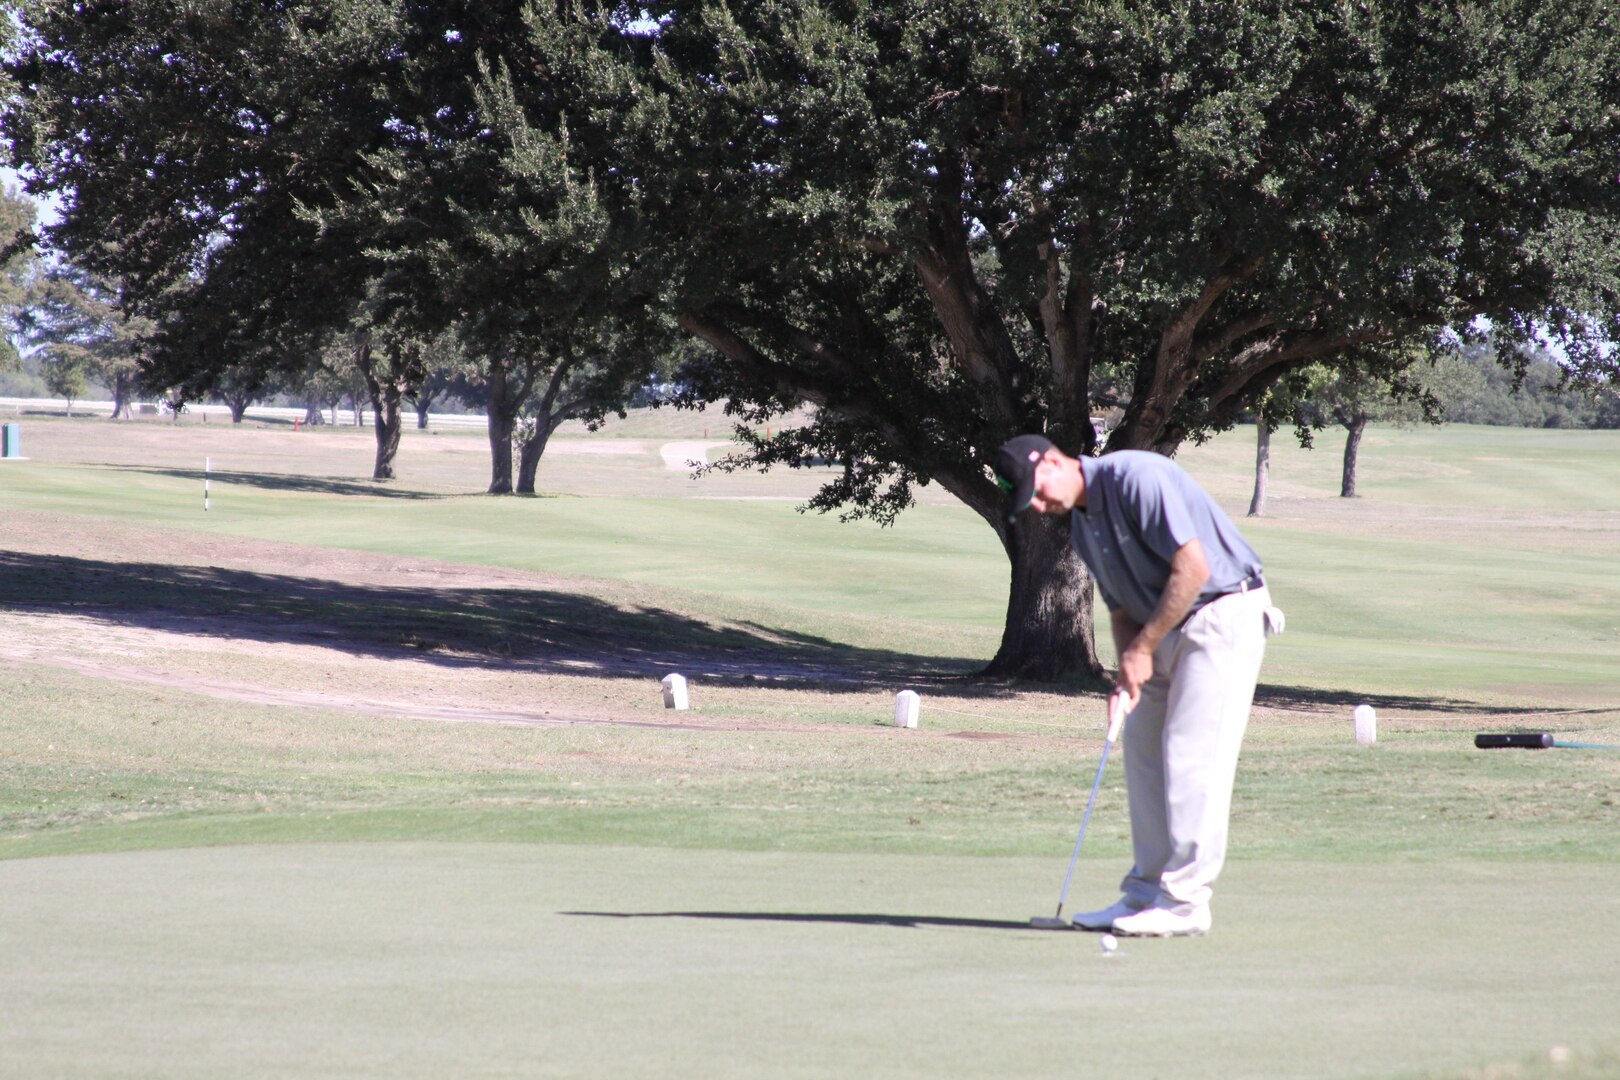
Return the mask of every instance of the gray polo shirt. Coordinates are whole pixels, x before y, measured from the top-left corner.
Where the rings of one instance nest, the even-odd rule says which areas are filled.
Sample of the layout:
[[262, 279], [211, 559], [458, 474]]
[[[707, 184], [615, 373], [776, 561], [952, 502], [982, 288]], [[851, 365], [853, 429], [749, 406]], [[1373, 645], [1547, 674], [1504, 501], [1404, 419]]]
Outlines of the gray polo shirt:
[[1184, 469], [1168, 458], [1153, 452], [1125, 450], [1094, 458], [1080, 458], [1087, 504], [1071, 513], [1071, 543], [1090, 570], [1108, 607], [1122, 609], [1139, 625], [1148, 622], [1159, 601], [1176, 550], [1193, 539], [1200, 540], [1211, 574], [1193, 610], [1257, 577], [1263, 567], [1257, 554], [1242, 538], [1232, 521]]

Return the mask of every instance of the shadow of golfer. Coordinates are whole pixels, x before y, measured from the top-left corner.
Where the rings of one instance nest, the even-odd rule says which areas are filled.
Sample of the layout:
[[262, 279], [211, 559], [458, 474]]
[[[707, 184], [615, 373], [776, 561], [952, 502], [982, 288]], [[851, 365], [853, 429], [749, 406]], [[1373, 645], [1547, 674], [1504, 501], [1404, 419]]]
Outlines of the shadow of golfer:
[[688, 919], [850, 924], [912, 928], [936, 927], [1006, 930], [1032, 930], [1028, 921], [1015, 921], [915, 915], [844, 913], [733, 912], [682, 911], [662, 912], [568, 911], [559, 914], [574, 916], [628, 919]]

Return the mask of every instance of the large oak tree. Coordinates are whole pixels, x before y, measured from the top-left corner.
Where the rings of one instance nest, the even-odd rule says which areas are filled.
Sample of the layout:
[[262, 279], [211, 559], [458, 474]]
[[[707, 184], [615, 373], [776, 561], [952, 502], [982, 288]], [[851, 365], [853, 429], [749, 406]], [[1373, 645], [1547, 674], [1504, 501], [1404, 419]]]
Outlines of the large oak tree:
[[1088, 585], [1057, 521], [1009, 527], [985, 465], [1003, 438], [1039, 430], [1073, 453], [1097, 451], [1088, 417], [1102, 405], [1123, 409], [1106, 447], [1164, 451], [1223, 427], [1285, 374], [1309, 364], [1356, 365], [1368, 345], [1420, 338], [1488, 316], [1504, 343], [1552, 327], [1575, 363], [1601, 366], [1620, 308], [1620, 80], [1620, 15], [1611, 3], [1383, 2], [1104, 3], [781, 0], [743, 5], [696, 0], [659, 5], [656, 29], [536, 7], [527, 38], [504, 46], [487, 82], [489, 119], [509, 145], [505, 166], [550, 219], [560, 202], [598, 225], [590, 248], [621, 248], [639, 272], [619, 285], [628, 296], [654, 296], [713, 351], [692, 373], [697, 392], [758, 416], [810, 403], [815, 423], [753, 449], [757, 462], [797, 459], [810, 451], [850, 464], [815, 502], [886, 518], [909, 503], [912, 484], [937, 482], [982, 516], [1002, 540], [1012, 565], [1006, 629], [991, 673], [1045, 677], [1097, 671]]

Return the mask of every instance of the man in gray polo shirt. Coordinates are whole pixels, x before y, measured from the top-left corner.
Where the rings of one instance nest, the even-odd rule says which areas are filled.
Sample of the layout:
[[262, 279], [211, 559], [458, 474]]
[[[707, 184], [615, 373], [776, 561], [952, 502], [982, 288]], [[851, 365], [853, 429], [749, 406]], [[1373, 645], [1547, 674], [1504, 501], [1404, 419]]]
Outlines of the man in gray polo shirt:
[[1078, 928], [1144, 936], [1200, 935], [1209, 931], [1211, 888], [1224, 863], [1235, 770], [1268, 634], [1281, 629], [1281, 612], [1271, 607], [1259, 558], [1218, 505], [1174, 461], [1157, 454], [1132, 450], [1079, 459], [1063, 454], [1042, 436], [1024, 435], [1003, 444], [995, 458], [995, 469], [1010, 497], [1010, 521], [1026, 511], [1069, 516], [1072, 545], [1090, 571], [1108, 610], [1119, 660], [1116, 693], [1125, 696], [1130, 712], [1122, 737], [1135, 864], [1122, 883], [1123, 897], [1106, 908], [1073, 917]]

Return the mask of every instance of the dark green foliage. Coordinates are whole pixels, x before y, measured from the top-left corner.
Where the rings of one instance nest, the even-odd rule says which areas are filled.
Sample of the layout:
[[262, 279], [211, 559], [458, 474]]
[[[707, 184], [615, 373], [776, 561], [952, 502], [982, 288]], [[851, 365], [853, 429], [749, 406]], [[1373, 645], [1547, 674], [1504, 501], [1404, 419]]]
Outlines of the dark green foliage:
[[[715, 354], [689, 374], [700, 395], [726, 397], [751, 420], [810, 403], [816, 427], [754, 450], [761, 464], [813, 454], [853, 463], [816, 502], [886, 519], [909, 503], [912, 482], [941, 482], [998, 530], [1015, 564], [1009, 631], [1084, 579], [1047, 573], [1060, 548], [1008, 530], [983, 465], [998, 442], [1019, 430], [1043, 430], [1072, 452], [1093, 450], [1088, 416], [1101, 405], [1124, 409], [1108, 445], [1172, 451], [1187, 438], [1223, 428], [1289, 374], [1313, 364], [1361, 368], [1367, 348], [1425, 338], [1488, 314], [1508, 345], [1552, 325], [1575, 363], [1597, 373], [1618, 312], [1620, 84], [1600, 76], [1620, 62], [1620, 16], [1611, 5], [1217, 3], [1191, 5], [889, 2], [722, 4], [697, 0], [662, 5], [656, 33], [619, 32], [610, 21], [537, 8], [528, 38], [505, 45], [487, 83], [489, 118], [510, 147], [504, 162], [548, 242], [578, 238], [587, 257], [621, 244], [637, 251], [621, 289], [666, 304]], [[995, 670], [1048, 673], [1073, 667], [1072, 636], [1042, 659], [1033, 633], [1005, 642]], [[1063, 625], [1081, 602], [1058, 600]]]
[[1166, 451], [1225, 426], [1309, 365], [1362, 371], [1369, 355], [1488, 317], [1508, 350], [1548, 327], [1582, 378], [1611, 372], [1620, 300], [1620, 182], [1620, 11], [1607, 1], [1329, 4], [1293, 2], [1063, 5], [1027, 0], [785, 0], [739, 5], [683, 0], [657, 7], [654, 31], [619, 6], [342, 0], [175, 6], [154, 1], [70, 6], [40, 0], [22, 7], [27, 42], [9, 69], [20, 90], [3, 126], [40, 189], [68, 194], [53, 240], [92, 267], [123, 272], [132, 305], [162, 316], [151, 368], [183, 380], [254, 349], [299, 357], [298, 335], [341, 324], [373, 287], [424, 334], [465, 319], [469, 332], [514, 357], [581, 355], [595, 337], [676, 323], [710, 349], [683, 376], [690, 390], [755, 421], [810, 404], [812, 427], [753, 450], [762, 465], [820, 456], [850, 465], [813, 503], [887, 520], [909, 504], [914, 483], [938, 482], [995, 527], [1014, 564], [1007, 636], [993, 669], [1013, 675], [1096, 671], [1084, 578], [1053, 527], [1008, 528], [983, 463], [1008, 434], [1039, 429], [1073, 452], [1096, 450], [1088, 416], [1106, 406], [1122, 410], [1107, 445]]
[[25, 47], [7, 66], [19, 94], [3, 118], [14, 161], [31, 169], [30, 191], [59, 193], [62, 213], [45, 237], [87, 271], [121, 279], [125, 308], [157, 320], [156, 339], [144, 360], [150, 384], [183, 386], [200, 395], [220, 367], [246, 360], [268, 366], [292, 352], [283, 341], [337, 322], [367, 283], [359, 238], [321, 231], [299, 213], [303, 207], [331, 204], [336, 179], [360, 179], [364, 155], [384, 138], [391, 104], [379, 90], [398, 61], [396, 16], [388, 4], [305, 2], [176, 5], [150, 2], [80, 5], [40, 2], [21, 5]]

